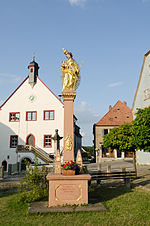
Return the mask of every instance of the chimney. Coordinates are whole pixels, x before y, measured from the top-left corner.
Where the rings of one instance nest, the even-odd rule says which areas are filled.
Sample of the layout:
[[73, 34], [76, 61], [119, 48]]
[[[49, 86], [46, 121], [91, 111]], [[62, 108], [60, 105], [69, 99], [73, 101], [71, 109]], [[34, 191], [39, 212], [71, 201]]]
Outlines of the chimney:
[[113, 108], [111, 107], [113, 106], [109, 105], [109, 111]]

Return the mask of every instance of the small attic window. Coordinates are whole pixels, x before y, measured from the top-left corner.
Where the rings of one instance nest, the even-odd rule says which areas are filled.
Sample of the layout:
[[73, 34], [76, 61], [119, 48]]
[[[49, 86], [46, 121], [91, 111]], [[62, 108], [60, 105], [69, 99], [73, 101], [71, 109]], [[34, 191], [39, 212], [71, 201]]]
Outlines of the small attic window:
[[129, 118], [129, 116], [126, 117]]
[[117, 116], [114, 117], [117, 118]]
[[116, 110], [121, 110], [119, 108]]

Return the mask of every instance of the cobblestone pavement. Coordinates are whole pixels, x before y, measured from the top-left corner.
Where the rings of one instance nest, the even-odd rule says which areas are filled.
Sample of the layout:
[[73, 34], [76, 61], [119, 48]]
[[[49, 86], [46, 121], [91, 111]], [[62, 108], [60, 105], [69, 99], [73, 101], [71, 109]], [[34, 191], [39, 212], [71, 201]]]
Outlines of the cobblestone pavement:
[[7, 176], [5, 175], [4, 179], [0, 179], [0, 189], [4, 190], [16, 188], [20, 185], [20, 182], [24, 176], [24, 174], [20, 174], [20, 175]]
[[[133, 180], [131, 184], [132, 187], [140, 187], [142, 188], [150, 191], [150, 165], [148, 166], [137, 166], [137, 179]], [[132, 159], [128, 159], [122, 160], [123, 159], [118, 160], [110, 159], [103, 159], [101, 162], [101, 166], [103, 171], [107, 170], [107, 166], [108, 164], [111, 165], [111, 170], [114, 171], [120, 171], [122, 167], [123, 168], [126, 168], [126, 170], [133, 170], [133, 163]], [[25, 174], [20, 174], [22, 175], [16, 175], [3, 178], [5, 179], [0, 180], [0, 189], [8, 189], [18, 187], [24, 175]], [[97, 170], [98, 168], [98, 163], [93, 163], [89, 164], [86, 164], [89, 171]], [[109, 180], [107, 181], [103, 181], [102, 184], [108, 185], [110, 184]], [[117, 180], [117, 184], [120, 184], [121, 182]]]

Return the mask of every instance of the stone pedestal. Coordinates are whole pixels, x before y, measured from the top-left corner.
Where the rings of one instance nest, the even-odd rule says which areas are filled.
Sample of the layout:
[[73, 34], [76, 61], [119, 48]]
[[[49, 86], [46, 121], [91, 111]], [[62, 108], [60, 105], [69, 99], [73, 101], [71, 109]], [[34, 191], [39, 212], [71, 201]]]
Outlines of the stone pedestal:
[[68, 204], [69, 205], [75, 205], [73, 204], [79, 205], [84, 204], [88, 204], [88, 181], [91, 177], [91, 176], [87, 174], [68, 176], [58, 175], [54, 175], [48, 174], [47, 176], [47, 180], [49, 180], [49, 207], [54, 206], [60, 206]]
[[70, 161], [70, 160], [74, 161], [74, 129], [73, 112], [73, 103], [76, 96], [76, 92], [73, 90], [63, 90], [62, 95], [62, 97], [64, 101], [64, 149], [63, 158], [63, 162]]

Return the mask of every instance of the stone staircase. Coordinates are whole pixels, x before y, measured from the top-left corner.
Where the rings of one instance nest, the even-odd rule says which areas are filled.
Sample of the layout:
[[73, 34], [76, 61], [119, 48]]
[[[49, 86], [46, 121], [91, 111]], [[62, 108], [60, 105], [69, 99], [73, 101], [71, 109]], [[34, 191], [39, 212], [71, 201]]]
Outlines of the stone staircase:
[[35, 147], [31, 145], [17, 145], [16, 150], [17, 154], [18, 152], [20, 153], [27, 152], [31, 152], [33, 153], [38, 157], [45, 162], [53, 162], [53, 160], [49, 155], [48, 153], [47, 153], [43, 150], [39, 148]]

